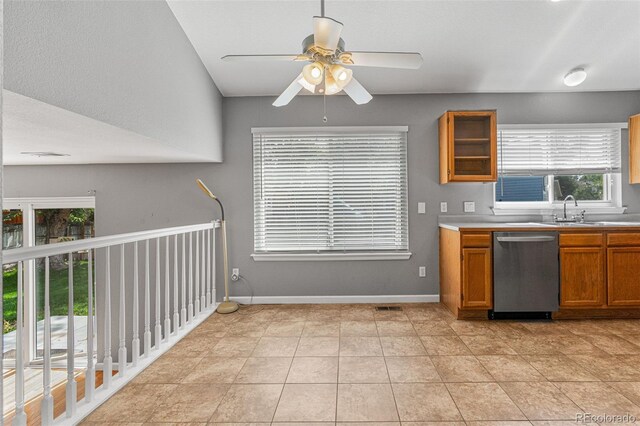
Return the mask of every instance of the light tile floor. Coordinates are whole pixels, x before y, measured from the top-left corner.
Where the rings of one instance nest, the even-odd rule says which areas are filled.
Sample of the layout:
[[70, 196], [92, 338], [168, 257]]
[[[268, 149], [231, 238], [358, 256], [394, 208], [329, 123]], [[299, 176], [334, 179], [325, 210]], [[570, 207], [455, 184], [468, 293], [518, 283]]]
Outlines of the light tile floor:
[[450, 425], [530, 424], [547, 425], [575, 423], [579, 414], [640, 417], [640, 320], [596, 320], [541, 322], [528, 321], [457, 321], [439, 304], [404, 304], [401, 311], [376, 311], [374, 305], [300, 305], [243, 307], [237, 314], [212, 316], [86, 419], [85, 424], [123, 423], [132, 424], [186, 423], [307, 424], [377, 423], [446, 422]]

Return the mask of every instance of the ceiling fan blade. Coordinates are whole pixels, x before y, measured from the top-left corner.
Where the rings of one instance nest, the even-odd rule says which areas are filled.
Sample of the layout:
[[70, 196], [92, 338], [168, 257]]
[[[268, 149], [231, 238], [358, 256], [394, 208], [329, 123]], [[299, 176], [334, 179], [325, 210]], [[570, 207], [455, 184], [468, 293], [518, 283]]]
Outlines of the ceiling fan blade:
[[301, 72], [295, 79], [283, 92], [274, 102], [272, 105], [278, 107], [287, 105], [304, 87], [298, 81], [303, 77]]
[[297, 61], [308, 60], [308, 57], [304, 55], [279, 55], [275, 54], [273, 55], [267, 54], [263, 55], [260, 54], [256, 55], [227, 55], [220, 58], [225, 61], [232, 62], [239, 62], [262, 61]]
[[423, 60], [421, 54], [417, 53], [393, 52], [366, 52], [350, 51], [342, 54], [340, 58], [345, 64], [356, 66], [391, 68], [412, 69], [417, 69], [421, 67]]
[[313, 18], [314, 36], [314, 44], [321, 49], [326, 50], [332, 53], [336, 50], [339, 42], [343, 24], [331, 18], [314, 16]]
[[357, 104], [360, 105], [368, 103], [372, 99], [372, 95], [353, 77], [348, 84], [343, 87], [343, 91]]

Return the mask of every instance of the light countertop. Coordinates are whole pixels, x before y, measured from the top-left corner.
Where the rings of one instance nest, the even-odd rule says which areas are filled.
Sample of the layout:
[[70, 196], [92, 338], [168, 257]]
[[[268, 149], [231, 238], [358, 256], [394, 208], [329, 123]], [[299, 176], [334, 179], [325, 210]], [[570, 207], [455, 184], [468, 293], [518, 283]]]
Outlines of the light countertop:
[[441, 221], [438, 227], [455, 231], [466, 230], [495, 230], [506, 231], [510, 230], [519, 231], [523, 231], [568, 230], [568, 229], [577, 231], [582, 230], [623, 230], [633, 228], [640, 228], [640, 222], [614, 221], [584, 222], [586, 223], [562, 223], [540, 222], [458, 222]]

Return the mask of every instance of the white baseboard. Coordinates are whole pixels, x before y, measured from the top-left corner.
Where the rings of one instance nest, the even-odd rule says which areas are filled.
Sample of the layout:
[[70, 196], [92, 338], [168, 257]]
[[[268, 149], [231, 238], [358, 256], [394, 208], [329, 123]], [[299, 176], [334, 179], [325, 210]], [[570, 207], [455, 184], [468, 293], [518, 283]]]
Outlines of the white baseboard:
[[323, 296], [231, 296], [230, 299], [242, 304], [347, 304], [370, 303], [374, 304], [393, 303], [437, 303], [441, 300], [439, 295], [435, 294], [433, 295], [365, 295]]

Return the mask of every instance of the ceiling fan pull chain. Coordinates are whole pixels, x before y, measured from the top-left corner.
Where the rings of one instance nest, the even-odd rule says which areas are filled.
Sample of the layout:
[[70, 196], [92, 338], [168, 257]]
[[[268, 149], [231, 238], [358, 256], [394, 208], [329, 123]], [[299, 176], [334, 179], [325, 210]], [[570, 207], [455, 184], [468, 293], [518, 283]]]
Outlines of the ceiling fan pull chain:
[[325, 92], [323, 94], [323, 112], [324, 114], [323, 119], [323, 123], [327, 123], [328, 121], [328, 119], [326, 115], [326, 89]]

